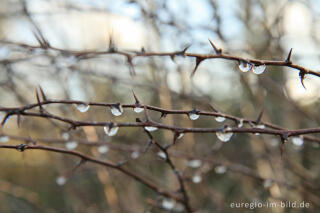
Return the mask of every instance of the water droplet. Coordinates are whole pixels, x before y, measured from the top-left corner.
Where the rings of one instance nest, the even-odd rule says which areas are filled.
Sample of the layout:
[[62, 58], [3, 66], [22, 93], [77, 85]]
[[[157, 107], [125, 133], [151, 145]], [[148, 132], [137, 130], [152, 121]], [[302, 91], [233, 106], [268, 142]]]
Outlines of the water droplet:
[[11, 51], [9, 47], [7, 46], [4, 46], [0, 47], [0, 60], [7, 59], [10, 55]]
[[90, 106], [91, 105], [85, 104], [77, 104], [76, 107], [79, 111], [83, 113], [89, 110]]
[[165, 153], [161, 151], [160, 150], [157, 154], [159, 157], [165, 160], [167, 159], [165, 158], [167, 158]]
[[66, 132], [63, 132], [61, 136], [63, 138], [61, 139], [68, 140], [70, 139], [70, 134]]
[[118, 116], [122, 115], [123, 111], [123, 109], [121, 105], [119, 104], [111, 106], [111, 112], [114, 116]]
[[192, 160], [188, 161], [188, 166], [192, 168], [197, 168], [201, 167], [202, 163], [202, 161], [197, 159]]
[[239, 69], [243, 72], [247, 72], [251, 70], [253, 66], [252, 64], [245, 61], [241, 61], [239, 67]]
[[194, 175], [192, 178], [192, 182], [195, 183], [200, 183], [202, 181], [202, 177], [199, 175]]
[[179, 133], [177, 139], [177, 140], [181, 139], [184, 135], [184, 133]]
[[104, 127], [104, 131], [108, 136], [112, 136], [116, 135], [119, 128], [119, 127], [111, 125], [107, 125]]
[[66, 183], [67, 179], [65, 177], [61, 176], [60, 176], [56, 179], [56, 183], [60, 186], [64, 185]]
[[223, 142], [228, 142], [231, 138], [233, 136], [233, 132], [224, 132], [228, 130], [232, 130], [232, 129], [228, 127], [229, 128], [224, 129], [226, 130], [221, 131], [217, 131], [216, 134], [219, 140], [221, 140]]
[[189, 118], [192, 120], [196, 120], [201, 116], [199, 114], [193, 113], [189, 113]]
[[244, 119], [240, 119], [238, 125], [239, 128], [243, 127], [244, 121]]
[[215, 117], [215, 119], [217, 122], [221, 122], [225, 121], [226, 118], [222, 116], [217, 116], [219, 117]]
[[98, 147], [98, 152], [102, 154], [104, 154], [108, 152], [109, 151], [109, 147], [106, 145], [102, 145]]
[[260, 124], [255, 126], [257, 128], [264, 129], [265, 127], [265, 125], [264, 124]]
[[224, 174], [227, 170], [228, 169], [224, 166], [220, 165], [221, 166], [216, 166], [215, 169], [214, 169], [217, 174]]
[[297, 146], [302, 146], [304, 143], [303, 137], [301, 136], [299, 137], [293, 137], [292, 139], [292, 143]]
[[164, 199], [162, 202], [162, 207], [167, 210], [172, 210], [173, 209], [175, 205], [175, 201], [171, 199]]
[[1, 143], [5, 143], [9, 142], [10, 139], [9, 136], [0, 136], [0, 141]]
[[270, 188], [272, 186], [273, 182], [271, 179], [266, 179], [265, 181], [264, 179], [263, 186], [266, 188]]
[[131, 153], [131, 158], [133, 159], [137, 159], [140, 155], [141, 154], [137, 151], [135, 151]]
[[139, 113], [143, 112], [144, 110], [144, 108], [142, 107], [135, 107], [134, 110], [134, 112]]
[[155, 131], [159, 128], [151, 126], [145, 126], [145, 128], [144, 126], [145, 130], [149, 131], [150, 132]]
[[69, 141], [71, 142], [67, 142], [65, 145], [68, 150], [73, 150], [77, 148], [78, 144], [78, 142], [74, 141]]
[[252, 73], [258, 74], [258, 75], [263, 73], [265, 71], [266, 67], [266, 65], [261, 65], [259, 66], [254, 66], [252, 70], [254, 72]]

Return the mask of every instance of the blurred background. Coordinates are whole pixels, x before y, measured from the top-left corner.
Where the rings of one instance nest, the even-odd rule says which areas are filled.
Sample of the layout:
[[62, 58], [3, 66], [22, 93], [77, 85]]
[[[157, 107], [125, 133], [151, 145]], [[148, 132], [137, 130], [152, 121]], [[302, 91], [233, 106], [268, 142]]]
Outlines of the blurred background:
[[[196, 63], [193, 57], [138, 57], [133, 60], [136, 75], [132, 77], [126, 57], [115, 54], [80, 59], [74, 55], [51, 49], [32, 48], [39, 45], [35, 36], [40, 32], [52, 47], [75, 51], [106, 51], [110, 48], [129, 51], [163, 52], [180, 51], [190, 44], [189, 53], [214, 53], [208, 39], [225, 52], [240, 57], [274, 60], [285, 60], [292, 47], [292, 61], [313, 70], [319, 70], [320, 14], [320, 1], [270, 0], [169, 0], [120, 0], [116, 1], [106, 0], [0, 0], [0, 107], [20, 106], [36, 102], [35, 90], [40, 84], [49, 99], [59, 99], [128, 104], [136, 103], [131, 93], [133, 89], [141, 102], [162, 108], [188, 110], [195, 109], [210, 111], [209, 104], [213, 104], [220, 112], [254, 120], [264, 108], [263, 120], [289, 129], [316, 128], [320, 122], [320, 79], [313, 76], [306, 76], [304, 89], [301, 84], [298, 71], [282, 67], [271, 66], [261, 75], [240, 72], [237, 62], [218, 59], [204, 61], [199, 67], [194, 77], [189, 77]], [[280, 156], [280, 139], [272, 136], [245, 134], [235, 134], [228, 143], [221, 143], [214, 134], [187, 134], [168, 150], [177, 169], [183, 172], [192, 207], [199, 212], [248, 212], [246, 208], [230, 209], [231, 202], [269, 202], [292, 201], [310, 203], [310, 208], [256, 208], [253, 212], [320, 212], [320, 190], [319, 144], [314, 142], [294, 143], [290, 140], [285, 146], [284, 157]], [[42, 151], [29, 151], [20, 153], [16, 151], [0, 149], [0, 212], [154, 212], [184, 212], [182, 205], [159, 195], [132, 179], [117, 171], [88, 163], [73, 171], [79, 159]], [[73, 149], [101, 159], [116, 162], [127, 160], [126, 168], [152, 180], [160, 187], [174, 191], [178, 186], [176, 176], [157, 154], [158, 150], [154, 146], [146, 154], [140, 154], [149, 139], [141, 128], [120, 128], [116, 136], [110, 137], [104, 134], [103, 128], [85, 127], [68, 131], [68, 125], [42, 118], [23, 117], [19, 129], [14, 115], [1, 130], [0, 143], [17, 144], [21, 143], [15, 136], [48, 139], [41, 142], [51, 146]], [[127, 108], [120, 117], [115, 117], [103, 107], [92, 107], [82, 114], [75, 106], [58, 104], [45, 107], [48, 112], [76, 120], [95, 121], [134, 122], [136, 117], [144, 118], [143, 113], [137, 114]], [[150, 112], [153, 119], [165, 124], [187, 127], [221, 127], [231, 121], [218, 122], [212, 117], [202, 116], [194, 122], [184, 115], [170, 115], [160, 119], [160, 113]], [[172, 143], [173, 133], [169, 131], [159, 130], [153, 134], [156, 141], [163, 145]]]

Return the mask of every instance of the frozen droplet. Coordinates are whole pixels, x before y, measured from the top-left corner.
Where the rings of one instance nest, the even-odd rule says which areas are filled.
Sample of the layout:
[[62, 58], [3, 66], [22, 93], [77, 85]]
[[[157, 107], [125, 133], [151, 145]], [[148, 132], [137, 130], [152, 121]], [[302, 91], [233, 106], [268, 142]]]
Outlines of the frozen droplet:
[[265, 125], [264, 124], [260, 124], [255, 126], [257, 128], [264, 129], [265, 127]]
[[5, 143], [9, 142], [10, 139], [9, 136], [0, 136], [0, 141], [1, 143]]
[[196, 159], [188, 161], [188, 166], [192, 168], [197, 168], [201, 167], [202, 163], [202, 161], [198, 159]]
[[119, 128], [119, 127], [111, 125], [107, 125], [104, 127], [104, 131], [108, 136], [112, 136], [116, 135]]
[[258, 75], [263, 73], [265, 71], [266, 67], [266, 65], [261, 65], [259, 66], [254, 66], [252, 70], [254, 72], [252, 73], [258, 74]]
[[109, 147], [106, 145], [102, 145], [98, 147], [98, 152], [102, 154], [104, 154], [108, 152], [109, 151]]
[[121, 105], [120, 104], [118, 105], [111, 106], [111, 112], [114, 116], [118, 116], [122, 115], [123, 111], [123, 109]]
[[238, 125], [239, 128], [243, 127], [244, 121], [244, 119], [240, 119]]
[[159, 128], [151, 126], [145, 126], [145, 128], [144, 126], [145, 130], [149, 131], [150, 132], [155, 131]]
[[89, 110], [90, 106], [91, 105], [85, 104], [77, 104], [76, 107], [80, 112], [85, 112]]
[[139, 113], [143, 112], [144, 110], [144, 108], [142, 107], [134, 107], [134, 112]]
[[239, 65], [239, 69], [243, 72], [247, 72], [251, 70], [253, 66], [252, 64], [245, 61], [241, 61]]
[[177, 140], [181, 139], [184, 135], [184, 133], [179, 133], [177, 137]]
[[233, 136], [233, 132], [224, 132], [228, 130], [232, 130], [232, 129], [228, 127], [229, 128], [225, 128], [227, 129], [221, 131], [217, 131], [216, 134], [219, 140], [221, 140], [223, 142], [228, 142], [231, 138]]
[[293, 137], [292, 139], [292, 143], [297, 146], [302, 146], [304, 143], [303, 137], [301, 136], [299, 137]]
[[70, 138], [70, 134], [66, 132], [63, 132], [61, 135], [62, 139], [67, 140], [71, 139]]
[[157, 154], [160, 158], [165, 159], [167, 158], [165, 153], [161, 151], [160, 150]]
[[65, 177], [61, 176], [60, 176], [56, 179], [56, 183], [60, 186], [64, 185], [66, 183], [67, 179]]
[[11, 51], [9, 47], [7, 46], [4, 46], [0, 47], [0, 60], [7, 59], [10, 55]]
[[78, 143], [79, 142], [73, 141], [69, 141], [71, 142], [67, 142], [65, 145], [68, 150], [74, 150], [76, 147], [77, 149]]
[[167, 210], [172, 210], [173, 209], [175, 205], [175, 201], [171, 199], [164, 199], [162, 202], [162, 207]]
[[270, 188], [272, 186], [273, 182], [271, 179], [266, 179], [265, 181], [264, 179], [263, 186], [266, 188]]
[[201, 116], [199, 114], [193, 113], [189, 113], [189, 118], [192, 120], [196, 120]]
[[136, 159], [140, 156], [140, 152], [136, 151], [135, 151], [131, 153], [131, 157], [132, 159]]
[[214, 169], [217, 174], [222, 174], [226, 172], [227, 170], [227, 168], [225, 166], [221, 165], [220, 166], [216, 166], [215, 169]]
[[202, 181], [202, 177], [199, 175], [194, 175], [192, 178], [192, 182], [195, 183], [200, 183]]
[[215, 119], [217, 122], [221, 122], [225, 121], [226, 118], [222, 116], [217, 116], [219, 117], [215, 117]]

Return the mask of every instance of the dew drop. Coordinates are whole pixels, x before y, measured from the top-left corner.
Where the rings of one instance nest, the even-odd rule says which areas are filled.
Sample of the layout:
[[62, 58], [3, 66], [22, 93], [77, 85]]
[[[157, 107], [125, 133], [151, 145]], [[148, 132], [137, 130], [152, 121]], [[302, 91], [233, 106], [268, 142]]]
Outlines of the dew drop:
[[9, 47], [5, 46], [1, 46], [3, 47], [0, 47], [0, 60], [7, 59], [10, 55], [11, 51]]
[[188, 161], [188, 166], [192, 168], [197, 168], [201, 167], [202, 163], [202, 161], [197, 159], [192, 160]]
[[134, 112], [139, 113], [143, 112], [144, 110], [144, 108], [140, 107], [135, 107], [134, 110]]
[[56, 179], [56, 183], [60, 186], [64, 185], [66, 183], [67, 179], [65, 177], [61, 176], [60, 176]]
[[226, 118], [222, 116], [217, 116], [219, 117], [215, 117], [215, 119], [217, 122], [221, 122], [225, 121]]
[[109, 147], [106, 145], [102, 145], [98, 147], [98, 152], [102, 154], [104, 154], [108, 152], [109, 151]]
[[85, 104], [77, 104], [76, 107], [79, 111], [83, 113], [89, 110], [90, 106], [91, 105]]
[[227, 170], [228, 169], [224, 166], [220, 165], [221, 166], [216, 166], [215, 169], [214, 169], [217, 174], [224, 174]]
[[177, 139], [177, 140], [181, 139], [184, 135], [184, 133], [179, 133]]
[[135, 151], [131, 153], [131, 158], [133, 159], [137, 159], [140, 155], [141, 154], [137, 151]]
[[239, 68], [242, 72], [246, 72], [250, 71], [253, 67], [253, 65], [252, 64], [245, 61], [241, 61], [239, 67]]
[[243, 127], [244, 121], [244, 119], [240, 119], [238, 123], [238, 126], [239, 128]]
[[189, 113], [189, 116], [190, 120], [196, 120], [201, 116], [199, 114], [193, 113]]
[[171, 199], [164, 199], [162, 202], [162, 207], [167, 210], [172, 210], [173, 209], [175, 205], [175, 201]]
[[111, 112], [114, 116], [118, 116], [122, 115], [123, 111], [123, 109], [121, 105], [119, 104], [117, 105], [111, 106]]
[[221, 140], [223, 142], [228, 142], [231, 138], [233, 136], [233, 132], [224, 132], [227, 130], [232, 130], [232, 129], [228, 127], [229, 128], [224, 129], [226, 130], [221, 131], [217, 131], [216, 134], [219, 140]]
[[195, 183], [200, 183], [202, 181], [202, 177], [199, 175], [194, 175], [192, 178], [192, 182]]
[[301, 136], [299, 137], [293, 137], [292, 139], [292, 143], [297, 146], [302, 146], [304, 143], [303, 137]]
[[166, 160], [167, 158], [165, 153], [161, 151], [160, 150], [157, 154], [160, 158]]
[[144, 126], [145, 130], [149, 131], [150, 132], [155, 131], [159, 128], [151, 126], [145, 126], [145, 128]]
[[252, 70], [253, 72], [254, 73], [258, 75], [263, 73], [265, 70], [266, 69], [266, 65], [262, 65], [258, 66], [254, 66]]
[[110, 125], [106, 125], [104, 128], [104, 132], [109, 136], [113, 136], [116, 135], [119, 128], [120, 127]]
[[0, 136], [0, 141], [1, 143], [5, 143], [9, 142], [10, 139], [9, 136]]
[[77, 148], [78, 144], [78, 142], [74, 141], [70, 141], [72, 142], [67, 142], [65, 145], [68, 150], [73, 150]]

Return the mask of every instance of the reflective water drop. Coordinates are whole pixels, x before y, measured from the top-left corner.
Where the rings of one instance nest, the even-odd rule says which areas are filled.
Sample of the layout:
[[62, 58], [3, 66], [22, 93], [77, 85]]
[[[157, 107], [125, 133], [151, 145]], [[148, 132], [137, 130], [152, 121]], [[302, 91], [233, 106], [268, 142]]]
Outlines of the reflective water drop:
[[0, 136], [0, 141], [1, 143], [5, 143], [9, 142], [10, 139], [9, 136]]
[[140, 107], [135, 107], [134, 110], [134, 112], [139, 113], [143, 112], [144, 110], [144, 108]]
[[159, 157], [165, 160], [167, 158], [165, 153], [161, 151], [160, 150], [157, 154]]
[[200, 183], [202, 181], [202, 177], [199, 175], [194, 175], [192, 178], [192, 182], [195, 183]]
[[162, 202], [162, 207], [167, 210], [172, 210], [173, 209], [175, 205], [175, 201], [171, 199], [164, 199]]
[[215, 169], [214, 169], [217, 174], [222, 174], [226, 172], [227, 171], [227, 167], [220, 165], [221, 166], [216, 166]]
[[217, 122], [221, 122], [225, 121], [226, 118], [221, 116], [217, 116], [219, 117], [215, 117], [215, 119]]
[[292, 143], [297, 146], [302, 146], [304, 143], [303, 137], [301, 136], [299, 137], [293, 137], [292, 139]]
[[7, 46], [4, 46], [0, 47], [0, 60], [7, 59], [10, 55], [11, 51], [9, 47]]
[[119, 127], [111, 125], [107, 125], [104, 127], [104, 131], [108, 136], [112, 136], [116, 135], [119, 128]]
[[189, 118], [192, 120], [196, 120], [201, 116], [199, 114], [193, 113], [189, 113]]
[[136, 159], [140, 156], [140, 152], [136, 151], [135, 151], [131, 153], [131, 157], [132, 159]]
[[76, 107], [79, 111], [83, 113], [89, 110], [90, 106], [91, 105], [85, 104], [77, 104]]
[[145, 130], [149, 131], [150, 132], [155, 131], [159, 128], [151, 126], [145, 126], [145, 128], [144, 126]]
[[118, 116], [122, 115], [123, 111], [123, 109], [121, 105], [120, 104], [118, 105], [111, 106], [111, 112], [114, 116]]
[[265, 181], [264, 179], [263, 186], [266, 188], [270, 188], [272, 186], [273, 182], [271, 179], [266, 179]]
[[62, 139], [67, 140], [71, 139], [70, 138], [70, 134], [66, 132], [63, 132], [61, 135]]
[[104, 154], [108, 152], [109, 151], [109, 147], [106, 145], [102, 145], [98, 147], [98, 152], [102, 154]]
[[240, 119], [238, 125], [239, 128], [243, 127], [244, 121], [244, 119]]
[[71, 142], [67, 142], [65, 145], [68, 150], [74, 150], [76, 147], [77, 149], [78, 143], [79, 142], [73, 141], [69, 141]]
[[258, 74], [258, 75], [263, 73], [265, 71], [266, 67], [266, 65], [261, 65], [259, 66], [254, 66], [252, 70], [254, 72], [252, 73]]
[[177, 140], [181, 139], [184, 135], [184, 133], [179, 133], [177, 139]]
[[61, 176], [60, 176], [56, 179], [56, 183], [60, 186], [64, 185], [66, 183], [67, 179], [65, 177]]
[[223, 142], [228, 142], [231, 138], [233, 136], [233, 132], [224, 132], [228, 130], [232, 130], [232, 129], [228, 127], [229, 128], [224, 129], [226, 130], [221, 131], [217, 131], [216, 134], [219, 140], [221, 140]]
[[252, 64], [245, 61], [241, 61], [239, 67], [239, 69], [243, 72], [247, 72], [251, 70], [253, 66]]
[[192, 168], [197, 168], [201, 167], [202, 163], [202, 161], [197, 159], [192, 160], [188, 161], [188, 166]]
[[265, 125], [264, 124], [260, 124], [255, 126], [257, 128], [264, 129], [265, 127]]

